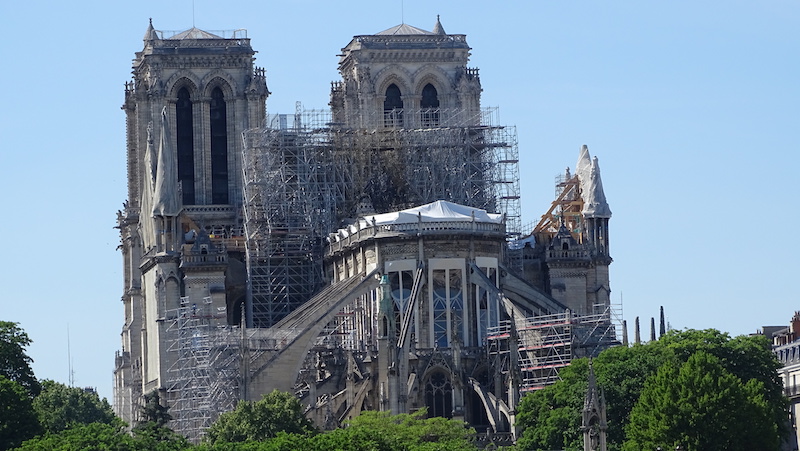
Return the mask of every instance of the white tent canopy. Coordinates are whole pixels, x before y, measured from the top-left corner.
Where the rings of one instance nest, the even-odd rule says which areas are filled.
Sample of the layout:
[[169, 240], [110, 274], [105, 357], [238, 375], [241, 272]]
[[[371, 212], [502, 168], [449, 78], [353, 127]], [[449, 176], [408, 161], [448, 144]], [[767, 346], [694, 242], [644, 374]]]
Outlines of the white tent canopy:
[[404, 224], [422, 222], [459, 222], [472, 221], [486, 223], [494, 223], [499, 224], [503, 222], [503, 215], [488, 213], [482, 209], [462, 205], [440, 200], [431, 203], [396, 212], [375, 215], [365, 218], [371, 223], [376, 225], [399, 224]]
[[489, 213], [482, 209], [462, 205], [442, 200], [400, 211], [381, 214], [371, 215], [361, 218], [355, 223], [334, 233], [335, 240], [355, 234], [369, 227], [392, 226], [410, 224], [429, 223], [464, 223], [469, 222], [489, 224], [504, 224], [504, 215]]

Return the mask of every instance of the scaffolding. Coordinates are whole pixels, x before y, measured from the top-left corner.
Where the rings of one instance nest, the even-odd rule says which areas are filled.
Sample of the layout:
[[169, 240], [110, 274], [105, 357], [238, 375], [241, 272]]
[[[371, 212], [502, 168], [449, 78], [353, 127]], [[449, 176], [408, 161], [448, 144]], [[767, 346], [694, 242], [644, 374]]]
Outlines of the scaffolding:
[[533, 233], [542, 242], [549, 242], [557, 233], [562, 224], [569, 230], [579, 243], [583, 243], [584, 220], [582, 212], [584, 204], [580, 189], [580, 182], [577, 175], [571, 175], [568, 168], [565, 173], [555, 177], [555, 199], [548, 210], [533, 229]]
[[302, 127], [299, 116], [295, 115], [291, 127], [282, 115], [272, 127], [246, 132], [243, 160], [245, 229], [248, 278], [247, 327], [270, 327], [311, 297], [322, 285], [321, 259], [322, 251], [322, 238], [331, 229], [337, 189], [340, 185], [330, 160], [331, 149], [324, 130], [309, 130]]
[[221, 412], [233, 410], [239, 398], [240, 360], [238, 328], [230, 326], [215, 326], [221, 318], [224, 325], [225, 312], [213, 311], [210, 297], [203, 298], [201, 302], [194, 302], [187, 297], [182, 297], [179, 308], [169, 312], [167, 321], [168, 355], [172, 363], [168, 371], [167, 393], [170, 406], [170, 413], [173, 418], [172, 428], [193, 443], [199, 443], [205, 433]]
[[576, 315], [568, 310], [562, 313], [502, 321], [499, 326], [490, 328], [487, 339], [489, 355], [497, 362], [507, 362], [514, 361], [507, 354], [516, 353], [520, 383], [520, 392], [526, 392], [543, 388], [559, 380], [559, 371], [570, 364], [574, 358], [587, 357], [596, 357], [603, 350], [620, 344], [618, 339], [621, 335], [621, 307], [614, 305], [595, 306], [596, 314]]
[[248, 282], [247, 327], [270, 327], [313, 296], [323, 286], [322, 247], [326, 236], [362, 215], [395, 211], [439, 200], [444, 200], [505, 214], [507, 232], [512, 239], [518, 237], [521, 225], [521, 210], [519, 204], [518, 155], [515, 127], [493, 126], [496, 109], [483, 110], [479, 121], [458, 111], [395, 112], [397, 117], [435, 117], [437, 121], [423, 121], [418, 129], [398, 127], [395, 122], [373, 129], [355, 129], [332, 123], [330, 112], [298, 109], [297, 114], [269, 116], [265, 128], [245, 132], [243, 157], [244, 205]]

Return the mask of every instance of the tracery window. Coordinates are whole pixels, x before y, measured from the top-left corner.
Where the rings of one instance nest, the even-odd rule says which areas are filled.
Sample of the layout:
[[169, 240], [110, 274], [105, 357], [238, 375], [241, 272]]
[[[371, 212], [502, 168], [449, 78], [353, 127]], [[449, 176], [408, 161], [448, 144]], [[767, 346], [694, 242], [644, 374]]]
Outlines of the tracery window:
[[460, 269], [433, 270], [432, 291], [433, 344], [438, 347], [449, 347], [453, 338], [464, 344], [464, 302], [462, 290], [462, 274]]
[[211, 156], [211, 176], [212, 204], [227, 204], [229, 201], [228, 190], [228, 164], [227, 131], [226, 102], [222, 91], [218, 86], [212, 91], [210, 107]]
[[447, 375], [441, 371], [435, 371], [429, 378], [425, 386], [425, 396], [428, 413], [429, 416], [436, 417], [452, 418], [452, 385]]
[[391, 290], [391, 295], [393, 302], [394, 318], [395, 322], [396, 338], [399, 338], [402, 326], [402, 318], [403, 312], [405, 312], [412, 294], [413, 276], [413, 271], [404, 271], [392, 272], [389, 274]]
[[393, 83], [387, 87], [385, 94], [384, 107], [384, 126], [389, 127], [402, 127], [403, 123], [403, 103], [401, 91], [397, 85]]
[[[497, 296], [476, 285], [472, 285], [474, 292], [477, 326], [471, 336], [475, 343], [482, 345], [486, 344], [486, 339], [489, 328], [495, 327], [499, 325], [499, 301]], [[479, 257], [476, 262], [480, 269], [492, 284], [497, 285], [497, 264], [496, 259], [489, 259]]]

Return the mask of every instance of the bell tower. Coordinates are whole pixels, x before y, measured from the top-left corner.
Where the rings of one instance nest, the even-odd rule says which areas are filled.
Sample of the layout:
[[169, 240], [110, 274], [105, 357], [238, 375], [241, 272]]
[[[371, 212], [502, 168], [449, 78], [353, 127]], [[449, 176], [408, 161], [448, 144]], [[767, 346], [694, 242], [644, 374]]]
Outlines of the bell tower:
[[144, 35], [142, 50], [136, 53], [132, 66], [132, 81], [125, 83], [125, 99], [122, 108], [126, 113], [128, 198], [118, 216], [124, 265], [124, 289], [122, 299], [125, 311], [125, 322], [122, 332], [122, 350], [117, 356], [115, 370], [115, 407], [118, 414], [129, 423], [135, 421], [141, 396], [154, 390], [167, 390], [168, 368], [174, 363], [168, 352], [167, 319], [174, 318], [181, 305], [206, 305], [220, 314], [212, 320], [225, 325], [243, 298], [242, 276], [234, 273], [243, 271], [244, 251], [242, 224], [242, 131], [264, 123], [268, 94], [264, 69], [254, 67], [255, 55], [245, 30], [209, 32], [194, 28], [181, 32], [156, 31], [151, 21]]
[[398, 25], [373, 35], [356, 35], [340, 54], [339, 71], [343, 80], [332, 84], [331, 101], [334, 122], [349, 128], [426, 128], [450, 125], [477, 125], [480, 120], [480, 99], [481, 87], [477, 69], [467, 67], [471, 50], [466, 41], [466, 35], [447, 34], [438, 18], [432, 32], [405, 24]]

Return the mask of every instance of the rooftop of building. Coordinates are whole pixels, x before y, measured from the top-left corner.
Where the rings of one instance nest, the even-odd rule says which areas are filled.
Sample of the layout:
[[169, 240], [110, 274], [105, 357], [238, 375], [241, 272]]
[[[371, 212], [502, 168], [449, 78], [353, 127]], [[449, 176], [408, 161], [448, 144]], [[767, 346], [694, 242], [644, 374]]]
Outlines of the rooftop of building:
[[336, 232], [329, 235], [328, 240], [332, 251], [367, 239], [408, 235], [418, 236], [427, 235], [456, 234], [489, 236], [504, 239], [506, 230], [505, 224], [506, 220], [505, 215], [490, 213], [484, 210], [441, 200], [431, 203], [399, 211], [380, 214], [368, 214]]
[[447, 34], [438, 17], [432, 32], [427, 30], [404, 23], [400, 24], [374, 34], [354, 36], [349, 45], [342, 50], [346, 53], [351, 50], [366, 49], [396, 50], [440, 48], [469, 49], [466, 40], [466, 36], [462, 34]]

